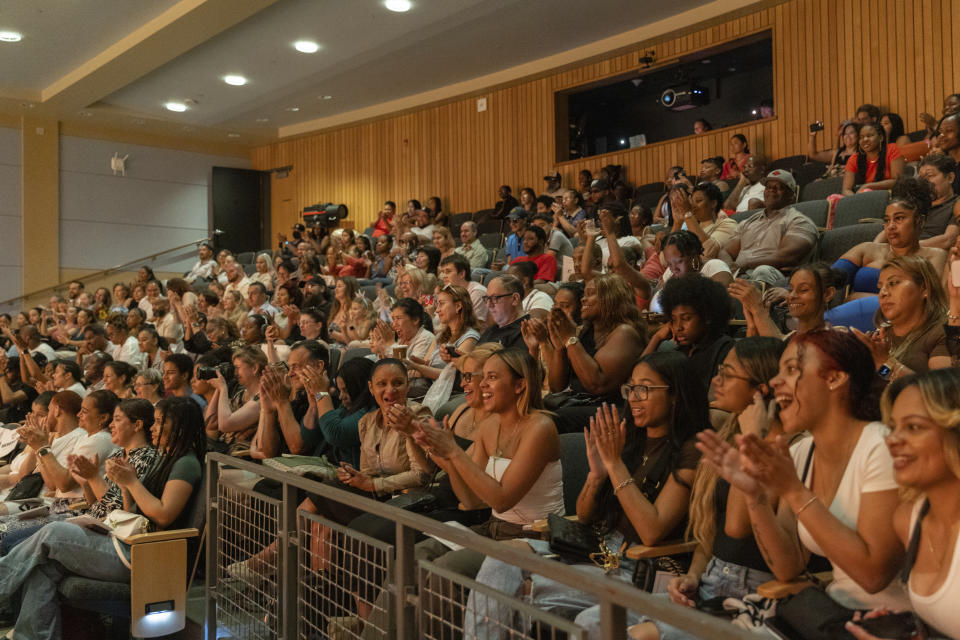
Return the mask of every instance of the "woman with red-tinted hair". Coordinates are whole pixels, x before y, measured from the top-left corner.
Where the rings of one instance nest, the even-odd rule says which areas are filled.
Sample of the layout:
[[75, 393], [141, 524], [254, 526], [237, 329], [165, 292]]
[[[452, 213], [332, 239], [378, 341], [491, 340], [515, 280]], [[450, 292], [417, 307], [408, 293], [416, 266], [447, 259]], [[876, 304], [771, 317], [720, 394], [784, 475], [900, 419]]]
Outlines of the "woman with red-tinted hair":
[[[899, 500], [890, 452], [883, 441], [889, 430], [879, 420], [879, 381], [869, 349], [850, 333], [821, 329], [795, 335], [780, 358], [779, 374], [769, 382], [780, 408], [779, 417], [785, 434], [771, 444], [752, 434], [741, 437], [738, 449], [721, 441], [711, 432], [700, 437], [703, 455], [734, 488], [745, 496], [752, 527], [766, 562], [779, 580], [792, 580], [804, 572], [812, 552], [827, 557], [833, 568], [833, 580], [826, 592], [841, 605], [853, 609], [885, 607], [896, 612], [910, 608], [901, 584], [893, 579], [901, 565], [904, 549], [891, 523]], [[807, 431], [811, 434], [787, 448], [788, 437]]]

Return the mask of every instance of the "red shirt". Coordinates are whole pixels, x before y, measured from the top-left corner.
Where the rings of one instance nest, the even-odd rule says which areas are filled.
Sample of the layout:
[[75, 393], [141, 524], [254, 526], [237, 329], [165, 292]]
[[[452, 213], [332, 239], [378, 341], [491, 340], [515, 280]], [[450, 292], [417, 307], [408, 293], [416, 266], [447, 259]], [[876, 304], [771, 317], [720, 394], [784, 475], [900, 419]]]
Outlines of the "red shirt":
[[[890, 179], [890, 169], [892, 160], [903, 157], [898, 147], [895, 143], [888, 143], [886, 150], [886, 155], [883, 180]], [[865, 177], [865, 183], [882, 180], [875, 177], [876, 173], [877, 160], [871, 161], [868, 160], [868, 164]], [[850, 157], [846, 165], [846, 171], [856, 175], [858, 171], [858, 155], [853, 153]]]
[[535, 263], [538, 269], [534, 279], [551, 282], [556, 280], [557, 266], [556, 258], [551, 254], [547, 253], [543, 253], [535, 257], [527, 256], [520, 256], [511, 261], [511, 265], [519, 262], [530, 261]]

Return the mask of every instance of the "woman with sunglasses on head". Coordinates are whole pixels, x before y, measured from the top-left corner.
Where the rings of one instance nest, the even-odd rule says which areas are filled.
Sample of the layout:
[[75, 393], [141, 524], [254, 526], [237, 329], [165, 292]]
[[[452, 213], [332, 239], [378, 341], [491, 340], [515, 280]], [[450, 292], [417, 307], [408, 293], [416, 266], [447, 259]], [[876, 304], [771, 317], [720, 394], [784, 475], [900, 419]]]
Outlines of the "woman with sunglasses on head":
[[[894, 463], [894, 476], [905, 497], [894, 514], [893, 525], [901, 542], [907, 550], [904, 569], [901, 573], [914, 612], [929, 627], [928, 634], [937, 637], [960, 637], [960, 611], [956, 608], [960, 598], [960, 548], [957, 544], [960, 503], [960, 374], [956, 369], [945, 369], [900, 378], [886, 389], [882, 402], [884, 421], [890, 429], [885, 441]], [[879, 640], [856, 624], [848, 623], [847, 628], [858, 640]]]
[[437, 379], [445, 366], [473, 349], [479, 338], [472, 300], [469, 293], [465, 288], [454, 285], [446, 285], [438, 291], [436, 317], [442, 326], [426, 356], [422, 360], [410, 358], [411, 363], [410, 367], [418, 371], [424, 378]]
[[[903, 560], [903, 548], [891, 523], [899, 501], [891, 456], [883, 441], [888, 429], [880, 422], [878, 396], [881, 385], [868, 349], [853, 334], [831, 330], [819, 330], [793, 336], [781, 357], [779, 372], [770, 383], [780, 409], [779, 417], [785, 434], [770, 443], [753, 434], [742, 435], [737, 448], [715, 437], [700, 438], [705, 461], [744, 496], [751, 524], [764, 559], [778, 580], [789, 581], [803, 574], [811, 553], [826, 557], [833, 567], [833, 579], [826, 592], [841, 605], [853, 609], [885, 607], [898, 612], [910, 606], [899, 583], [891, 583]], [[807, 431], [810, 435], [788, 448], [786, 438]]]
[[[628, 582], [633, 574], [622, 559], [613, 560], [626, 543], [652, 545], [682, 535], [699, 455], [695, 447], [695, 433], [709, 426], [706, 389], [692, 373], [683, 355], [666, 351], [641, 358], [620, 390], [625, 401], [623, 420], [617, 408], [604, 404], [584, 431], [589, 473], [577, 500], [578, 521], [595, 527], [605, 544], [599, 548], [601, 564], [578, 564], [576, 569]], [[600, 637], [599, 607], [594, 595], [582, 593], [567, 585], [526, 572], [498, 560], [487, 559], [476, 580], [509, 595], [520, 594], [526, 580], [530, 580], [531, 605], [552, 612], [563, 610], [565, 618], [575, 614], [575, 623], [587, 629], [591, 639]], [[472, 592], [467, 610], [492, 612], [484, 618], [467, 617], [465, 635], [486, 639], [498, 637], [499, 629], [510, 628], [510, 620], [495, 617], [511, 613], [484, 601], [487, 597]], [[550, 553], [545, 541], [526, 541], [540, 554]], [[603, 565], [619, 560], [619, 567], [607, 572]], [[628, 611], [628, 620], [633, 623], [640, 621], [636, 614]]]

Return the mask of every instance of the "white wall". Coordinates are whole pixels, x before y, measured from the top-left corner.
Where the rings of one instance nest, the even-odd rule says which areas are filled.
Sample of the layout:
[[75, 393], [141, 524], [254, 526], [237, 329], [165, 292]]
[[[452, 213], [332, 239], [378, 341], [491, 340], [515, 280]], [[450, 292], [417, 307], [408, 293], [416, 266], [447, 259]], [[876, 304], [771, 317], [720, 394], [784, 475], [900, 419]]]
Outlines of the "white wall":
[[[139, 257], [207, 236], [210, 205], [210, 186], [213, 166], [249, 168], [249, 160], [242, 158], [216, 156], [184, 151], [67, 136], [60, 139], [60, 269], [101, 269], [116, 266]], [[110, 167], [110, 158], [117, 151], [121, 156], [128, 154], [125, 176], [114, 176]], [[193, 260], [164, 264], [162, 259], [153, 265], [156, 271], [188, 271]]]
[[[22, 294], [22, 239], [21, 224], [22, 220], [21, 173], [21, 134], [19, 129], [4, 128], [0, 127], [0, 301]], [[19, 304], [2, 307], [0, 311], [8, 312], [12, 309], [19, 309]]]

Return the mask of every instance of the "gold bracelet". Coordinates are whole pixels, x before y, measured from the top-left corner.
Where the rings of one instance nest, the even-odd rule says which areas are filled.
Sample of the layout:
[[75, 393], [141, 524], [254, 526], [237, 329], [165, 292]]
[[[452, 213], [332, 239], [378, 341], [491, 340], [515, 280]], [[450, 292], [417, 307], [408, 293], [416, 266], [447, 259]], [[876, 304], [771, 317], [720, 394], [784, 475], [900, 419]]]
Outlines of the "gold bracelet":
[[613, 490], [615, 496], [619, 491], [625, 487], [630, 484], [635, 484], [635, 479], [631, 477], [619, 483]]
[[818, 500], [817, 495], [815, 495], [812, 497], [798, 509], [795, 515], [798, 518], [803, 511], [812, 504]]

